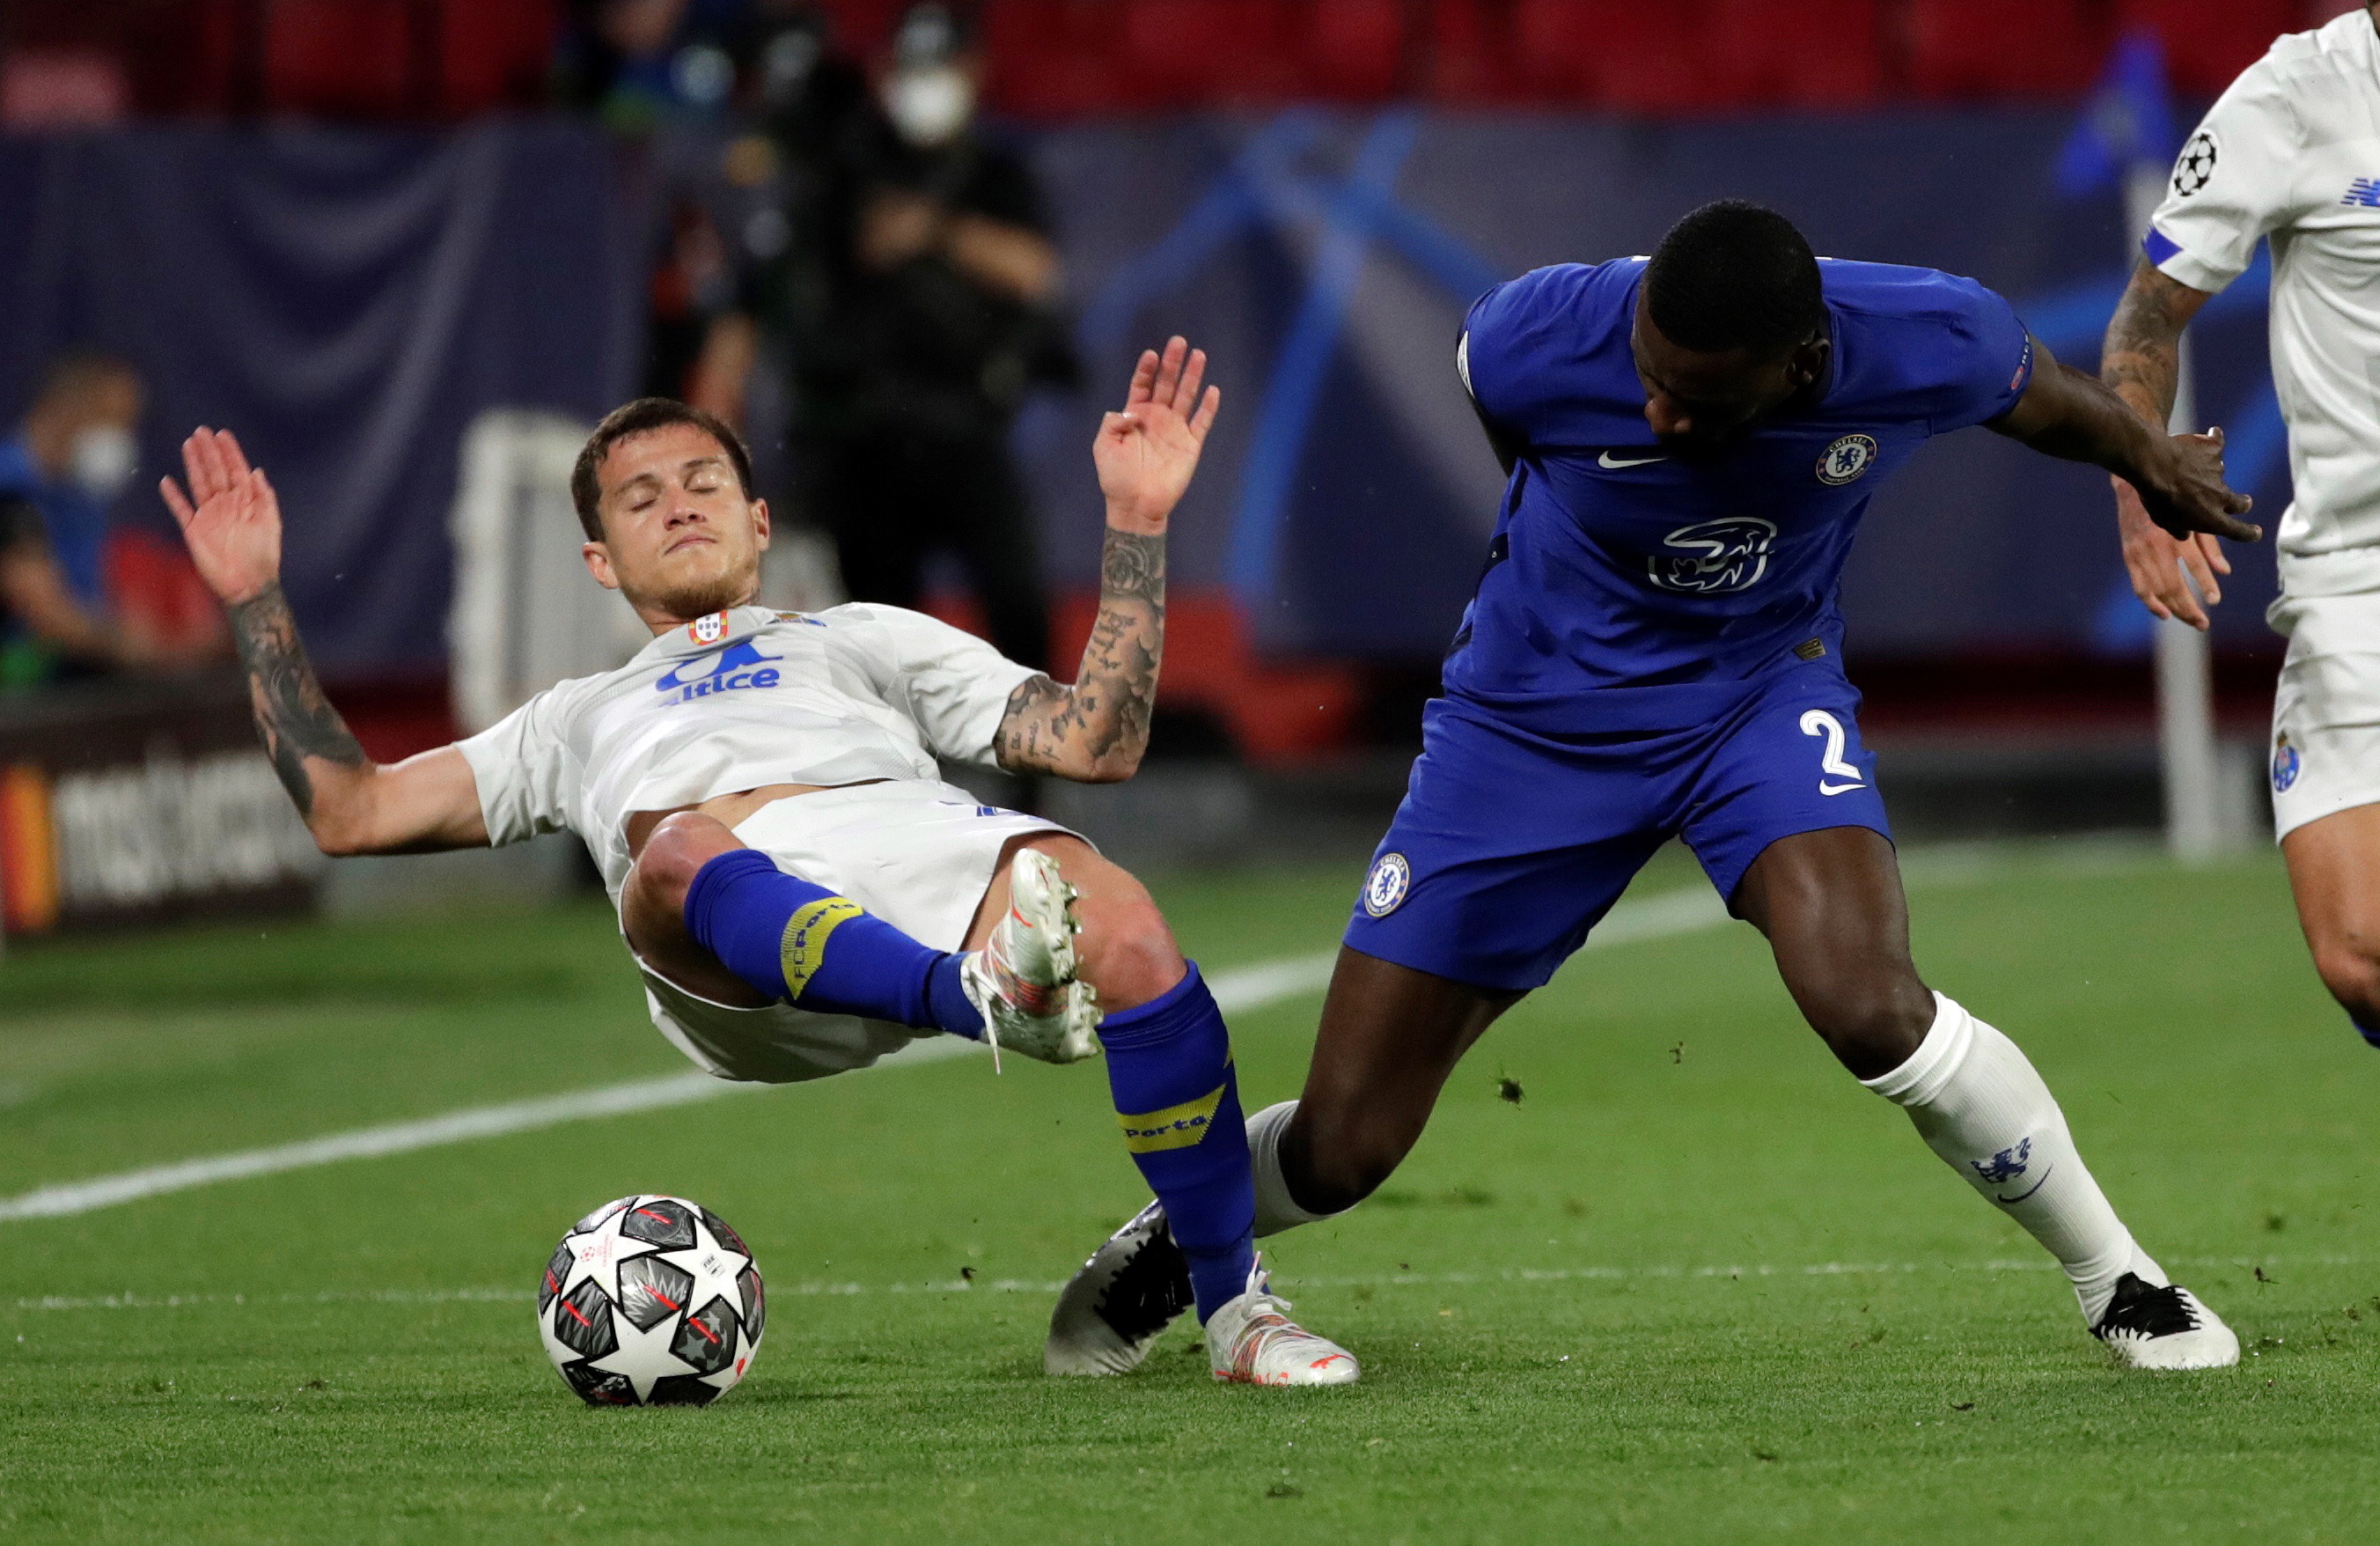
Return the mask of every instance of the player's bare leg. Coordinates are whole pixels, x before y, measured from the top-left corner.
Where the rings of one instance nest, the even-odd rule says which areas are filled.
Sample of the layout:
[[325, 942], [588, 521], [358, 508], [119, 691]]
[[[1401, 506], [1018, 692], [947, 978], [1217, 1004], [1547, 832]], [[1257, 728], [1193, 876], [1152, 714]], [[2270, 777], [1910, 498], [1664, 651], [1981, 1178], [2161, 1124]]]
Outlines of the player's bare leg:
[[2228, 1328], [2137, 1246], [2085, 1166], [2055, 1099], [2015, 1043], [1949, 999], [1926, 989], [1910, 958], [1905, 900], [1891, 844], [1866, 827], [1841, 827], [1781, 838], [1762, 851], [1735, 892], [1735, 908], [1768, 937], [1783, 980], [1808, 1021], [1861, 1082], [1905, 1108], [1927, 1145], [1975, 1189], [2034, 1236], [2065, 1268], [2089, 1325], [2120, 1360], [2136, 1367], [2173, 1369], [2228, 1366], [2238, 1361], [2238, 1342]]
[[1154, 1001], [1181, 981], [1188, 967], [1158, 907], [1138, 881], [1082, 840], [1063, 834], [1041, 833], [1016, 838], [1006, 846], [968, 931], [965, 949], [983, 949], [1011, 905], [1014, 856], [1027, 849], [1052, 858], [1075, 894], [1074, 908], [1081, 931], [1075, 942], [1077, 975], [1097, 989], [1100, 1004], [1110, 1013], [1123, 1013]]
[[1732, 901], [1735, 911], [1768, 937], [1781, 978], [1803, 1016], [1853, 1077], [1871, 1080], [1900, 1066], [1916, 1052], [1937, 1015], [1934, 995], [1919, 977], [1911, 956], [1906, 902], [1894, 852], [1888, 839], [1864, 827], [1839, 827], [1781, 839], [1765, 849], [1745, 873]]
[[669, 817], [647, 830], [621, 896], [623, 931], [638, 957], [672, 981], [713, 1002], [738, 1007], [759, 1007], [770, 1002], [692, 937], [685, 923], [685, 902], [696, 876], [712, 858], [745, 846], [725, 823], [699, 812], [685, 811]]
[[1419, 1139], [1444, 1084], [1464, 1053], [1522, 993], [1473, 987], [1342, 947], [1320, 1018], [1307, 1078], [1293, 1114], [1279, 1119], [1277, 1175], [1282, 1186], [1269, 1196], [1266, 1168], [1259, 1166], [1259, 1233], [1352, 1208], [1383, 1184]]
[[2281, 844], [2301, 927], [2323, 982], [2368, 1041], [2380, 1047], [2380, 805], [2364, 805], [2336, 812], [2290, 830]]

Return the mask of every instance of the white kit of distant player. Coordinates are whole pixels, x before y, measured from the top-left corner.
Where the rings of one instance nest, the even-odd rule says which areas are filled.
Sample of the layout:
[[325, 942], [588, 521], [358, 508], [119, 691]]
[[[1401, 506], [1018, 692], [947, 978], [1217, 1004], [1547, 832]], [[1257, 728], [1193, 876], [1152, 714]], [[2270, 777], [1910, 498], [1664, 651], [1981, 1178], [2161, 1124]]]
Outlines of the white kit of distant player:
[[2277, 528], [2281, 593], [2267, 616], [2290, 641], [2276, 700], [2271, 782], [2279, 834], [2349, 808], [2380, 801], [2380, 31], [2361, 7], [2313, 31], [2283, 37], [2223, 94], [2185, 146], [2148, 239], [2148, 257], [2166, 276], [2202, 292], [2220, 292], [2249, 267], [2258, 238], [2269, 237], [2273, 254], [2269, 348], [2276, 386], [2288, 424], [2294, 499]]

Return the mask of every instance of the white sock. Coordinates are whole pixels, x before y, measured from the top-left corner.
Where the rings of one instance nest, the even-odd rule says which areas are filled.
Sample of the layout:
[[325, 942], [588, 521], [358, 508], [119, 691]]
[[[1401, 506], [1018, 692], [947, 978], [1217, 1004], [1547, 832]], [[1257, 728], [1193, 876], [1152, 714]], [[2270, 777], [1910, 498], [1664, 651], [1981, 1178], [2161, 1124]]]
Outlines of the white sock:
[[1293, 1100], [1266, 1108], [1245, 1120], [1246, 1133], [1254, 1171], [1256, 1197], [1255, 1236], [1262, 1237], [1335, 1215], [1312, 1212], [1299, 1205], [1292, 1197], [1281, 1174], [1279, 1153], [1280, 1138], [1298, 1106]]
[[2135, 1243], [2077, 1152], [2062, 1112], [2039, 1075], [2015, 1043], [1944, 995], [1937, 993], [1937, 1016], [1918, 1050], [1900, 1067], [1863, 1084], [1905, 1108], [1926, 1144], [1969, 1183], [2024, 1228], [2058, 1260], [2073, 1285], [2087, 1322], [2096, 1326], [2120, 1276], [2130, 1271], [2155, 1287], [2168, 1283], [2162, 1270]]

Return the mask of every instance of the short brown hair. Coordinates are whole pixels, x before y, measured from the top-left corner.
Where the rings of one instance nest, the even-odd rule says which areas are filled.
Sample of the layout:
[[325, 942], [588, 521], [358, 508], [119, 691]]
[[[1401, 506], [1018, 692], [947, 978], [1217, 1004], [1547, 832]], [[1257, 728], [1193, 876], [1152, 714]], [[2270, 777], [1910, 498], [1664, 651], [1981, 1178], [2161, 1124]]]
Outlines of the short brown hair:
[[749, 450], [735, 430], [712, 413], [674, 399], [655, 396], [637, 399], [613, 410], [600, 422], [577, 456], [569, 483], [575, 506], [589, 542], [605, 540], [601, 519], [598, 469], [610, 451], [622, 441], [654, 431], [682, 425], [690, 426], [714, 438], [724, 449], [734, 468], [746, 498], [750, 500], [753, 480]]

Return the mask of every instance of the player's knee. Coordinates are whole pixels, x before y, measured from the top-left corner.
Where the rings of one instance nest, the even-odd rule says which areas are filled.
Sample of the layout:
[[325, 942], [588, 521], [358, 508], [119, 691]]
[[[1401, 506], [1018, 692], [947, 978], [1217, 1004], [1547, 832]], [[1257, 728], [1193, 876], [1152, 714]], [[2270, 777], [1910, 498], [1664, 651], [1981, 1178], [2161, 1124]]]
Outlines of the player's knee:
[[1840, 1062], [1858, 1078], [1876, 1078], [1904, 1064], [1922, 1043], [1937, 1012], [1934, 998], [1912, 971], [1877, 970], [1845, 973], [1826, 984], [1797, 992], [1807, 1018]]
[[1417, 1136], [1359, 1110], [1339, 1110], [1308, 1091], [1280, 1143], [1283, 1177], [1293, 1199], [1310, 1212], [1329, 1214], [1350, 1209], [1372, 1195], [1399, 1167]]
[[652, 829], [631, 870], [629, 883], [640, 904], [674, 913], [681, 911], [697, 872], [712, 858], [739, 846], [729, 828], [711, 817], [686, 810], [665, 818]]
[[2314, 961], [2321, 979], [2338, 1004], [2358, 1025], [2369, 1030], [2380, 1030], [2380, 954], [2365, 942], [2351, 939], [2323, 943], [2314, 948]]
[[1181, 981], [1187, 965], [1160, 910], [1145, 892], [1135, 885], [1108, 889], [1103, 895], [1086, 895], [1077, 909], [1084, 930], [1077, 943], [1080, 976], [1098, 990], [1102, 1006], [1112, 1013], [1133, 1008], [1158, 999]]

